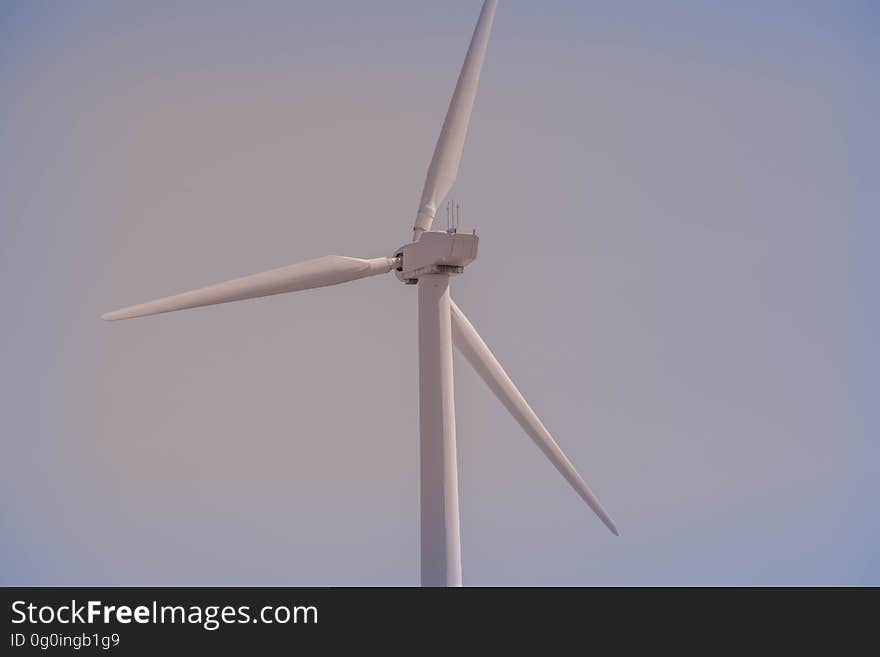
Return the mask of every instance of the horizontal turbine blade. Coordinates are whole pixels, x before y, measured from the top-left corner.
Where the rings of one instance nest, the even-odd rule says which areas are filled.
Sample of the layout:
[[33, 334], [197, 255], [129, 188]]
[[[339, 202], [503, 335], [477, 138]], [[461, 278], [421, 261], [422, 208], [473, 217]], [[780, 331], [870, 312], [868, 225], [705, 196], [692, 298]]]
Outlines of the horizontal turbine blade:
[[179, 310], [267, 296], [339, 284], [391, 271], [396, 261], [392, 258], [361, 259], [339, 256], [326, 256], [212, 285], [103, 314], [102, 319], [110, 321], [133, 318]]
[[619, 534], [616, 526], [595, 495], [551, 436], [472, 325], [455, 303], [451, 302], [452, 335], [454, 344], [496, 396], [568, 482], [615, 536]]
[[484, 60], [496, 7], [496, 0], [485, 0], [453, 94], [427, 174], [414, 227], [414, 241], [418, 239], [421, 233], [430, 229], [438, 207], [443, 201], [456, 179], [472, 110], [478, 86], [481, 69]]

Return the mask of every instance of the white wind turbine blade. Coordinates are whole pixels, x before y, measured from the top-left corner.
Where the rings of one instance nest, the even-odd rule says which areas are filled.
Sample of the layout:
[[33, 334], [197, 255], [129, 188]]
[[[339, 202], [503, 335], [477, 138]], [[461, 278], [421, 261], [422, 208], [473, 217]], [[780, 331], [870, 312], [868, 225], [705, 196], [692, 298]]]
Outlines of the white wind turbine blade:
[[472, 325], [453, 301], [451, 305], [452, 335], [454, 344], [505, 407], [523, 428], [562, 475], [603, 522], [616, 535], [620, 535], [616, 526], [595, 495], [551, 436]]
[[457, 176], [468, 125], [474, 102], [496, 7], [496, 0], [485, 0], [453, 94], [427, 174], [414, 227], [414, 241], [418, 239], [422, 232], [429, 231], [437, 210], [451, 188]]
[[267, 271], [109, 312], [103, 315], [102, 319], [110, 321], [133, 318], [184, 309], [261, 297], [339, 284], [391, 271], [395, 263], [393, 258], [360, 259], [340, 256], [326, 256]]

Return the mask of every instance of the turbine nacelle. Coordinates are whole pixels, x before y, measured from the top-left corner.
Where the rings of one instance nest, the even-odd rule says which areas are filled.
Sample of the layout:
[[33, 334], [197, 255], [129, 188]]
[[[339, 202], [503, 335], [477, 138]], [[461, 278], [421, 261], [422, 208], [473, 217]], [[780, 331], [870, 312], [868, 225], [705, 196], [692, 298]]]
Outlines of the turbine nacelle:
[[434, 231], [423, 232], [417, 241], [402, 246], [395, 254], [398, 264], [395, 273], [399, 280], [407, 284], [415, 284], [422, 275], [443, 273], [448, 274], [461, 274], [464, 267], [473, 262], [477, 255], [478, 239], [475, 229], [452, 228], [444, 232]]

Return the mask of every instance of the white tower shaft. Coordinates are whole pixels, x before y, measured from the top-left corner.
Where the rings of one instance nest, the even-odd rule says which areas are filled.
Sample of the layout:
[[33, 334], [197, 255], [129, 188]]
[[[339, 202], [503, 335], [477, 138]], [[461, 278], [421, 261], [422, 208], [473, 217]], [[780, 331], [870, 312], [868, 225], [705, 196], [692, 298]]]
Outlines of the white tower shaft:
[[462, 586], [454, 397], [449, 273], [421, 275], [418, 284], [419, 319], [420, 487], [421, 582], [425, 586]]

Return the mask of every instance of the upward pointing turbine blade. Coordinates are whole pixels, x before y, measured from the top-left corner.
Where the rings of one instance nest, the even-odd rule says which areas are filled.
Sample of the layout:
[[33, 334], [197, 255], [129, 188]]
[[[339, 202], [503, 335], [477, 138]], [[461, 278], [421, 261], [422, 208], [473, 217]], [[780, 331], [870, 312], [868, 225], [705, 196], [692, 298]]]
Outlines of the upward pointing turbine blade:
[[396, 261], [392, 258], [359, 259], [341, 256], [326, 256], [186, 292], [109, 312], [103, 315], [102, 319], [110, 321], [133, 318], [179, 310], [273, 295], [339, 284], [391, 271]]
[[496, 0], [485, 0], [453, 94], [427, 174], [414, 227], [414, 242], [424, 232], [430, 229], [436, 212], [451, 188], [457, 176], [468, 125], [474, 102], [497, 3]]
[[619, 534], [616, 526], [595, 495], [551, 436], [472, 325], [454, 302], [451, 302], [451, 312], [452, 334], [454, 344], [496, 396], [568, 482], [615, 536]]

